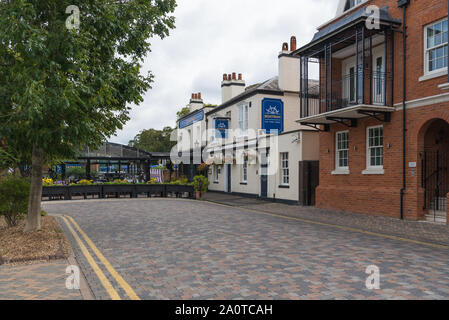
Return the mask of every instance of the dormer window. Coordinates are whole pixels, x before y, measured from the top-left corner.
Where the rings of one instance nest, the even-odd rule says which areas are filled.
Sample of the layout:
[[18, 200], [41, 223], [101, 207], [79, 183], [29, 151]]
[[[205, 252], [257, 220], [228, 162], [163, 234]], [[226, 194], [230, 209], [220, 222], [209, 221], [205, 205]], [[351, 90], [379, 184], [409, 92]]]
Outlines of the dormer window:
[[346, 0], [346, 4], [344, 10], [345, 12], [362, 3], [363, 2], [365, 1], [361, 0]]

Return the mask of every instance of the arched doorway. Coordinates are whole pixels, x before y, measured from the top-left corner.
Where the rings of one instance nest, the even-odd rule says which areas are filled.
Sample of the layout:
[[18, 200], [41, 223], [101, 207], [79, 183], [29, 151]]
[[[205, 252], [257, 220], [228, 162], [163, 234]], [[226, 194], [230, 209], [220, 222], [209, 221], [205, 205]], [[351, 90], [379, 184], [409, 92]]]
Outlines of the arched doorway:
[[420, 132], [420, 145], [422, 165], [422, 186], [424, 190], [424, 204], [423, 208], [427, 213], [426, 219], [437, 222], [446, 222], [446, 218], [447, 202], [446, 197], [449, 190], [449, 125], [445, 120], [439, 119], [433, 119], [424, 125]]

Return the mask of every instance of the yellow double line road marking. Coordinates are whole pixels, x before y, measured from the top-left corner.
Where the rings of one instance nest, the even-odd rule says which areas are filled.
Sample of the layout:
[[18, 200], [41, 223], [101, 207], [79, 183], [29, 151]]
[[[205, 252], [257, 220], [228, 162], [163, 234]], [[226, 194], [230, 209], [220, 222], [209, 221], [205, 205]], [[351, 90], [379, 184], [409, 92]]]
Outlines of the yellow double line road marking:
[[131, 300], [140, 300], [139, 296], [135, 292], [131, 287], [113, 267], [91, 240], [72, 217], [68, 216], [62, 216], [62, 218], [77, 242], [81, 250], [102, 284], [111, 298], [114, 300], [121, 300], [120, 296], [114, 288], [94, 259], [76, 232], [71, 225], [72, 224], [84, 239], [84, 240], [115, 280], [124, 290]]

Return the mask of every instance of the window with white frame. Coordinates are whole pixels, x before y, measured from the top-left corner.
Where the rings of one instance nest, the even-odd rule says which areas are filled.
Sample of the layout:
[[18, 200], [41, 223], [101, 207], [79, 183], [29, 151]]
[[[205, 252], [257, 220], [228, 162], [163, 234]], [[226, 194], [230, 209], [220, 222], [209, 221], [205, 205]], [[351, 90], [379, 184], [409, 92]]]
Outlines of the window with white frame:
[[214, 166], [214, 182], [219, 182], [219, 168], [218, 166]]
[[281, 166], [281, 185], [288, 186], [289, 184], [289, 153], [287, 152], [285, 152], [280, 154]]
[[367, 127], [367, 166], [369, 168], [383, 168], [383, 126], [377, 126], [375, 127]]
[[248, 161], [246, 156], [244, 154], [241, 169], [241, 181], [242, 183], [246, 183], [247, 181], [248, 165]]
[[241, 105], [238, 107], [239, 111], [239, 128], [242, 134], [245, 135], [247, 134], [248, 128], [248, 108], [249, 108], [248, 104], [243, 104], [245, 105]]
[[346, 2], [344, 10], [345, 11], [349, 10], [354, 7], [362, 3], [363, 2], [365, 1], [363, 0], [346, 0]]
[[441, 21], [434, 23], [425, 27], [424, 33], [425, 53], [425, 73], [427, 74], [439, 71], [448, 67], [448, 20], [446, 19]]
[[336, 169], [349, 169], [349, 133], [348, 131], [344, 131], [342, 132], [337, 132], [336, 135]]

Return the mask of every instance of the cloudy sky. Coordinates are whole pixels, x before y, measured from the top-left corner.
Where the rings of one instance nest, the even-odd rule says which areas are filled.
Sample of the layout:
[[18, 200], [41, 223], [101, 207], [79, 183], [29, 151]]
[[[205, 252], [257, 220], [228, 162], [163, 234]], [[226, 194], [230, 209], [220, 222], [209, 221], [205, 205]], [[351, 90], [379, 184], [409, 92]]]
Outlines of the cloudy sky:
[[166, 126], [176, 126], [176, 112], [187, 104], [192, 92], [201, 92], [205, 103], [221, 104], [221, 90], [220, 85], [223, 73], [242, 73], [247, 85], [260, 82], [277, 75], [277, 56], [284, 42], [288, 42], [292, 35], [297, 36], [298, 48], [310, 41], [317, 27], [335, 15], [338, 0], [213, 0], [178, 0], [178, 6], [175, 12], [176, 28], [167, 39], [152, 39], [152, 51], [147, 57], [143, 72], [152, 71], [155, 77], [153, 88], [146, 93], [144, 102], [132, 109], [130, 122], [110, 141], [126, 144], [141, 130], [150, 128], [161, 129]]

